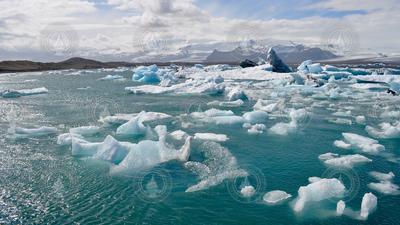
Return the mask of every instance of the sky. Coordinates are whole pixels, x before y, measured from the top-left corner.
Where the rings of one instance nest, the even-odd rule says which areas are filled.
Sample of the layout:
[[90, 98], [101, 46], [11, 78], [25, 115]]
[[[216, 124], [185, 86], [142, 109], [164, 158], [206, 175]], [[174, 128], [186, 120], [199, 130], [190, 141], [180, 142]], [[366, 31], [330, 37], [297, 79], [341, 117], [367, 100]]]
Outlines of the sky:
[[348, 55], [367, 52], [390, 54], [400, 53], [400, 0], [224, 0], [17, 0], [0, 0], [0, 60], [26, 59], [30, 60], [55, 61], [76, 56], [107, 60], [133, 60], [142, 54], [172, 54], [183, 51], [188, 46], [197, 46], [198, 50], [202, 48], [219, 48], [221, 43], [254, 40], [268, 40], [272, 43], [291, 42], [313, 46], [325, 47], [334, 44], [341, 45]]

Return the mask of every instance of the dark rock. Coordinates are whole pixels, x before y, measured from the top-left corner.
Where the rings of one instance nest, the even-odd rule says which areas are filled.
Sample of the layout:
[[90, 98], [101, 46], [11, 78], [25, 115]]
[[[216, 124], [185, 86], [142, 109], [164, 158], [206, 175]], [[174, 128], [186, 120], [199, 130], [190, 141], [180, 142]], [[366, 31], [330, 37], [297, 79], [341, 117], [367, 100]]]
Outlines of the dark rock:
[[272, 70], [273, 72], [282, 73], [287, 73], [292, 72], [291, 68], [281, 60], [274, 50], [273, 48], [270, 48], [268, 52], [267, 61], [267, 62], [271, 64], [273, 68]]
[[254, 62], [248, 59], [245, 60], [240, 63], [240, 65], [242, 68], [253, 67], [257, 66], [257, 63]]

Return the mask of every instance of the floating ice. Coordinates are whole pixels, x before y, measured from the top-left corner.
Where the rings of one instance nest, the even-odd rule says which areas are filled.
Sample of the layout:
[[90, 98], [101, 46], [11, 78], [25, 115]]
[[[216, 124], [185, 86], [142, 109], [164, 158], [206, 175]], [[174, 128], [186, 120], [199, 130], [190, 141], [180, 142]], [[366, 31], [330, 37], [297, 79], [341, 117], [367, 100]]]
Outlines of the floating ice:
[[275, 190], [273, 191], [267, 192], [263, 197], [263, 199], [266, 203], [271, 204], [277, 204], [287, 199], [292, 197], [293, 196], [289, 194], [284, 191], [279, 190]]
[[243, 124], [245, 121], [243, 117], [239, 116], [235, 116], [233, 112], [229, 110], [221, 110], [213, 108], [203, 112], [194, 112], [190, 114], [191, 117], [197, 120], [199, 120], [206, 123], [213, 123], [217, 125], [226, 125]]
[[146, 134], [149, 128], [144, 125], [143, 124], [141, 118], [143, 116], [144, 112], [142, 113], [141, 113], [137, 116], [133, 118], [127, 122], [118, 127], [116, 133], [118, 135], [126, 136], [129, 135], [138, 136]]
[[346, 207], [346, 205], [344, 201], [340, 200], [341, 201], [338, 201], [336, 210], [336, 214], [339, 216], [343, 215], [343, 213]]
[[377, 205], [377, 197], [371, 193], [366, 193], [363, 197], [361, 205], [361, 210], [360, 214], [361, 218], [366, 219], [368, 218], [369, 214], [373, 212], [376, 209]]
[[227, 101], [223, 102], [219, 101], [213, 101], [206, 104], [212, 106], [231, 107], [239, 107], [243, 105], [244, 103], [244, 101], [240, 99], [233, 101]]
[[[136, 117], [140, 114], [140, 113], [136, 113], [132, 114], [118, 114], [111, 116], [100, 117], [99, 122], [103, 123], [106, 126], [119, 125], [123, 124]], [[159, 121], [171, 118], [173, 116], [164, 113], [154, 112], [143, 112], [145, 111], [141, 112], [141, 121], [144, 123], [149, 122]]]
[[281, 122], [276, 124], [269, 129], [270, 132], [274, 134], [285, 136], [292, 132], [296, 131], [296, 130], [298, 126], [298, 121], [302, 121], [303, 120], [308, 116], [308, 112], [304, 109], [300, 109], [296, 110], [294, 109], [290, 109], [289, 114], [291, 120], [289, 123], [285, 123]]
[[63, 133], [65, 134], [60, 134], [57, 138], [57, 144], [60, 145], [72, 145], [72, 138], [83, 139], [85, 138], [81, 135], [79, 134], [67, 133]]
[[268, 113], [267, 113], [263, 111], [254, 111], [250, 112], [246, 112], [243, 116], [243, 117], [247, 122], [252, 123], [262, 123], [267, 121], [268, 117]]
[[159, 126], [155, 129], [158, 133], [159, 137], [159, 141], [155, 141], [145, 140], [140, 142], [136, 144], [131, 147], [127, 156], [123, 159], [121, 163], [111, 169], [113, 173], [123, 172], [127, 172], [141, 170], [151, 168], [159, 164], [167, 162], [173, 160], [178, 160], [184, 162], [188, 160], [191, 151], [191, 147], [192, 137], [187, 137], [183, 146], [178, 150], [171, 148], [166, 142], [166, 135], [167, 135], [165, 126]]
[[327, 154], [320, 155], [319, 158], [321, 160], [327, 165], [329, 166], [340, 167], [345, 167], [350, 168], [356, 165], [372, 162], [373, 161], [364, 156], [358, 154], [352, 155], [339, 156], [339, 155], [331, 153], [325, 153]]
[[132, 80], [146, 83], [156, 83], [160, 82], [160, 79], [157, 73], [158, 72], [158, 68], [156, 65], [152, 65], [147, 67], [145, 66], [141, 66], [135, 69], [135, 71], [132, 77]]
[[231, 90], [227, 95], [229, 101], [242, 100], [246, 100], [247, 98], [247, 97], [243, 90], [240, 90], [239, 88], [235, 88]]
[[383, 173], [379, 172], [373, 171], [369, 173], [369, 175], [376, 179], [380, 181], [388, 181], [392, 180], [395, 176], [396, 175], [392, 172], [387, 173]]
[[250, 126], [248, 127], [249, 126], [244, 126], [245, 128], [247, 127], [248, 129], [248, 133], [251, 134], [255, 135], [256, 134], [261, 134], [266, 130], [266, 126], [263, 124], [257, 124], [253, 125], [249, 124]]
[[301, 186], [298, 191], [298, 197], [294, 204], [294, 211], [298, 212], [302, 211], [307, 204], [311, 202], [317, 202], [328, 199], [335, 198], [339, 198], [343, 196], [346, 190], [345, 186], [341, 182], [341, 181], [335, 178], [329, 179], [324, 179], [311, 183], [306, 186]]
[[246, 186], [245, 186], [240, 190], [240, 194], [241, 193], [243, 197], [248, 198], [252, 197], [255, 193], [256, 192], [254, 187], [250, 185]]
[[99, 80], [103, 81], [116, 80], [123, 80], [124, 78], [123, 76], [119, 75], [108, 75], [104, 77], [99, 79]]
[[239, 177], [245, 177], [249, 174], [244, 170], [239, 168], [236, 158], [230, 153], [228, 149], [214, 142], [206, 142], [200, 146], [200, 151], [204, 153], [205, 160], [202, 162], [194, 162], [190, 161], [185, 163], [185, 167], [198, 175], [200, 180], [198, 183], [188, 188], [185, 192], [192, 192], [204, 190], [217, 185], [221, 184], [224, 180], [229, 179], [233, 179]]
[[224, 134], [206, 133], [195, 133], [194, 138], [194, 139], [201, 140], [211, 141], [220, 142], [224, 142], [229, 140], [229, 138]]
[[39, 87], [41, 88], [28, 89], [14, 90], [6, 90], [2, 92], [0, 92], [0, 95], [4, 98], [14, 98], [22, 96], [35, 95], [40, 94], [44, 94], [49, 92], [47, 88], [43, 87]]
[[119, 142], [109, 135], [105, 139], [101, 145], [99, 145], [97, 150], [93, 157], [94, 158], [102, 160], [111, 162], [115, 164], [119, 163], [126, 157], [130, 150], [134, 148], [135, 144], [133, 144], [126, 142]]
[[70, 133], [75, 134], [86, 136], [94, 135], [100, 132], [100, 127], [94, 126], [83, 126], [81, 127], [72, 128], [68, 131], [70, 131]]
[[8, 133], [12, 135], [13, 138], [17, 138], [18, 139], [37, 137], [46, 136], [58, 133], [58, 132], [57, 128], [53, 127], [41, 126], [43, 127], [35, 128], [28, 128], [16, 127], [12, 127], [8, 129]]
[[378, 183], [369, 183], [368, 186], [371, 189], [379, 192], [383, 194], [390, 195], [398, 195], [400, 194], [399, 187], [398, 185], [394, 184], [390, 181], [389, 180], [387, 181], [381, 181]]
[[336, 141], [334, 142], [335, 146], [339, 147], [343, 147], [346, 149], [352, 148], [353, 149], [359, 150], [365, 153], [372, 154], [376, 154], [380, 152], [385, 150], [385, 148], [383, 145], [379, 144], [377, 140], [352, 133], [342, 133], [343, 137], [344, 137], [344, 141]]
[[169, 136], [176, 140], [181, 141], [185, 140], [189, 135], [185, 132], [181, 130], [177, 130], [175, 131], [174, 131], [170, 133], [169, 132]]
[[387, 139], [400, 138], [400, 122], [397, 122], [393, 124], [387, 123], [383, 123], [379, 124], [379, 128], [375, 128], [371, 126], [366, 126], [365, 130], [366, 130], [368, 134], [376, 138], [385, 139]]
[[366, 120], [365, 116], [357, 116], [356, 119], [356, 123], [363, 125], [365, 125], [366, 121]]

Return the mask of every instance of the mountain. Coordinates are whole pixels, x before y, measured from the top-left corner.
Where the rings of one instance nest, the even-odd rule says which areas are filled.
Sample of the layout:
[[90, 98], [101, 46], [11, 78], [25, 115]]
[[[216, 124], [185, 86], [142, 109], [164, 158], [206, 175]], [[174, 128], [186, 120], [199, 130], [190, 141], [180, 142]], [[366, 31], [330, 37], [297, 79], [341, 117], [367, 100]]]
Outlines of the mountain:
[[[302, 45], [290, 46], [278, 45], [273, 47], [279, 57], [285, 62], [291, 64], [297, 64], [309, 59], [314, 60], [324, 60], [337, 58], [338, 56], [330, 52], [316, 47], [312, 48], [306, 47]], [[225, 62], [225, 63], [242, 61], [246, 59], [249, 59], [253, 61], [258, 61], [259, 58], [266, 59], [268, 55], [266, 52], [259, 52], [252, 50], [245, 50], [241, 47], [237, 47], [237, 48], [231, 51], [223, 51], [215, 50], [206, 58], [205, 62], [210, 63]]]
[[134, 63], [118, 62], [102, 62], [83, 58], [75, 57], [64, 61], [53, 63], [55, 62], [46, 63], [29, 61], [25, 60], [9, 61], [4, 61], [0, 62], [0, 73], [9, 72], [19, 72], [36, 71], [53, 70], [76, 69], [89, 69], [104, 68], [108, 68], [126, 66], [134, 66]]

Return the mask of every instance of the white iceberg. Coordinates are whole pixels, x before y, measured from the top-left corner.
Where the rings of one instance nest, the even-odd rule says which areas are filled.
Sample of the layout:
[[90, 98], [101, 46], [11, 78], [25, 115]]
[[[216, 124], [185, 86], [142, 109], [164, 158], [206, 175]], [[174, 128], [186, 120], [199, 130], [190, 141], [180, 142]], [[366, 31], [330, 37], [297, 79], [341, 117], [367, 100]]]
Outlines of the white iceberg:
[[370, 213], [371, 213], [376, 209], [377, 205], [377, 197], [371, 193], [366, 193], [363, 197], [361, 205], [361, 209], [360, 216], [362, 219], [367, 219]]
[[388, 181], [392, 180], [395, 176], [396, 175], [392, 172], [387, 173], [383, 173], [379, 172], [373, 171], [369, 173], [370, 176], [380, 181]]
[[351, 168], [357, 165], [366, 163], [371, 162], [372, 162], [372, 160], [364, 156], [358, 154], [352, 155], [339, 156], [339, 155], [331, 153], [327, 153], [327, 154], [320, 155], [319, 159], [323, 161], [326, 165], [330, 166], [339, 167], [344, 167]]
[[267, 121], [268, 117], [268, 113], [267, 113], [263, 111], [251, 111], [253, 112], [248, 112], [244, 113], [243, 118], [248, 122], [253, 124], [258, 123], [262, 123]]
[[389, 139], [400, 138], [400, 122], [398, 122], [394, 124], [393, 125], [389, 123], [383, 123], [379, 124], [379, 128], [375, 128], [371, 126], [366, 126], [365, 130], [366, 130], [368, 134], [376, 138], [385, 139]]
[[254, 187], [250, 185], [246, 186], [245, 186], [240, 190], [240, 194], [241, 193], [243, 197], [248, 198], [252, 197], [255, 193], [256, 192]]
[[167, 162], [172, 160], [176, 160], [186, 162], [190, 156], [191, 148], [192, 137], [187, 137], [183, 146], [178, 150], [171, 147], [166, 142], [166, 136], [167, 134], [165, 126], [157, 126], [155, 130], [156, 130], [159, 136], [159, 140], [157, 141], [144, 140], [130, 147], [129, 152], [122, 162], [116, 166], [111, 169], [113, 173], [137, 171], [151, 168], [159, 164]]
[[377, 140], [352, 133], [342, 133], [343, 138], [344, 136], [344, 141], [336, 141], [334, 142], [335, 146], [340, 147], [342, 147], [346, 149], [354, 149], [370, 154], [377, 154], [385, 150], [385, 147], [378, 142]]
[[276, 190], [268, 192], [263, 196], [263, 201], [269, 204], [277, 204], [283, 201], [292, 197], [293, 196], [289, 194], [284, 191], [279, 190]]
[[394, 184], [390, 181], [380, 181], [379, 183], [375, 183], [373, 182], [368, 184], [367, 186], [371, 189], [383, 194], [388, 195], [398, 195], [400, 194], [399, 187], [398, 185]]
[[341, 201], [338, 201], [336, 209], [336, 214], [339, 216], [343, 215], [344, 211], [346, 207], [346, 205], [344, 201], [343, 200], [339, 200]]
[[54, 127], [53, 127], [41, 126], [43, 127], [35, 128], [28, 128], [16, 127], [12, 127], [8, 129], [8, 133], [14, 138], [21, 139], [27, 138], [38, 137], [46, 136], [58, 133], [58, 129]]
[[298, 191], [298, 197], [294, 204], [294, 210], [297, 212], [301, 212], [308, 203], [313, 202], [317, 202], [328, 199], [335, 198], [339, 198], [344, 195], [346, 190], [345, 186], [341, 182], [341, 181], [335, 178], [329, 179], [324, 179], [311, 183], [306, 186], [301, 186]]
[[195, 133], [194, 138], [195, 139], [200, 140], [220, 142], [224, 142], [229, 140], [229, 138], [224, 134], [206, 133]]
[[247, 100], [247, 97], [243, 90], [240, 90], [239, 88], [235, 88], [231, 90], [227, 95], [229, 101], [242, 100]]
[[70, 133], [75, 134], [86, 136], [89, 136], [94, 135], [100, 132], [101, 128], [97, 126], [83, 126], [79, 127], [69, 129]]
[[136, 136], [145, 135], [149, 128], [145, 126], [142, 122], [141, 117], [144, 114], [142, 113], [137, 116], [133, 118], [127, 122], [118, 127], [116, 133], [117, 135], [126, 136], [131, 135]]

